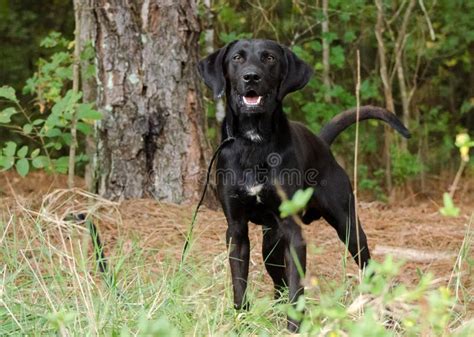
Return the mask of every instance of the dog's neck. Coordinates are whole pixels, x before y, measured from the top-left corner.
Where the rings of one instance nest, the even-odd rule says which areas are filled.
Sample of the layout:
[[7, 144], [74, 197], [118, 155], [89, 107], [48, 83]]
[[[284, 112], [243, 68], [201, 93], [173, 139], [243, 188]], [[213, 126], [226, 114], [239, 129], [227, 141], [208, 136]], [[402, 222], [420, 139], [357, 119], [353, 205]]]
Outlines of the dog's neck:
[[269, 142], [279, 134], [289, 127], [288, 122], [280, 103], [273, 112], [269, 112], [254, 114], [234, 112], [228, 103], [225, 122], [226, 123], [225, 134], [223, 139], [230, 136], [237, 138], [243, 138], [255, 143], [264, 143]]

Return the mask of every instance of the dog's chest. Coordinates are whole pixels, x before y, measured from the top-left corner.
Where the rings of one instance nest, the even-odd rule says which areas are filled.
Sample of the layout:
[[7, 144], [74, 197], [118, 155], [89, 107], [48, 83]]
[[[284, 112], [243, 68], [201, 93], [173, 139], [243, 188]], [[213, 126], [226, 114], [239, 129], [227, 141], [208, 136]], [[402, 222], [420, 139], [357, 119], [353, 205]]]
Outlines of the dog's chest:
[[241, 178], [233, 187], [236, 192], [235, 195], [238, 200], [247, 207], [260, 206], [271, 207], [277, 199], [276, 190], [272, 182], [272, 175], [268, 168], [260, 167], [257, 166], [251, 169], [244, 170], [239, 178]]
[[218, 183], [222, 188], [223, 198], [229, 197], [239, 205], [245, 206], [246, 212], [255, 207], [259, 208], [264, 207], [270, 209], [274, 209], [273, 205], [279, 205], [279, 200], [273, 183], [278, 176], [281, 162], [281, 158], [273, 149], [265, 148], [264, 144], [258, 145], [244, 141], [238, 140], [232, 147], [225, 150], [219, 158], [218, 165]]

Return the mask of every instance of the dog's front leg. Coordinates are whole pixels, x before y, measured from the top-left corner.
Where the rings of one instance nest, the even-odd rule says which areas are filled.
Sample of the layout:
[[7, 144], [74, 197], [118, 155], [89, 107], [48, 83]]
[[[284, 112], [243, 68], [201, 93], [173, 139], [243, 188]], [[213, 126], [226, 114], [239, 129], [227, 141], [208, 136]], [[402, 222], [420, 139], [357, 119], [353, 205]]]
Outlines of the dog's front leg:
[[246, 293], [249, 264], [249, 257], [250, 247], [248, 235], [248, 226], [247, 222], [241, 221], [229, 221], [226, 236], [227, 247], [229, 254], [229, 260], [231, 271], [234, 296], [234, 307], [237, 309], [248, 309], [248, 304], [246, 300]]
[[[306, 272], [306, 244], [300, 226], [292, 219], [288, 218], [280, 222], [280, 228], [284, 236], [286, 244], [285, 254], [286, 274], [286, 278], [288, 282], [289, 294], [290, 303], [296, 303], [299, 297], [304, 295], [304, 287], [302, 283]], [[292, 332], [296, 332], [299, 330], [300, 322], [299, 320], [295, 320], [288, 317], [288, 330]]]

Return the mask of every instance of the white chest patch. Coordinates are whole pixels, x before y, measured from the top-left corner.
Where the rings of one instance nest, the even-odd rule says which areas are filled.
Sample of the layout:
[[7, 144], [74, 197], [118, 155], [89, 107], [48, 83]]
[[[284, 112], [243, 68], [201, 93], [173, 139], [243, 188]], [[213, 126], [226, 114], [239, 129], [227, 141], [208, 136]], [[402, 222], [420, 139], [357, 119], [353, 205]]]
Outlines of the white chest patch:
[[264, 185], [262, 184], [257, 184], [259, 185], [247, 186], [246, 189], [249, 196], [255, 196], [257, 201], [257, 203], [262, 203], [261, 199], [259, 194], [260, 194], [262, 190]]
[[250, 130], [245, 133], [245, 137], [249, 139], [254, 142], [259, 142], [263, 140], [262, 136], [256, 131], [254, 130]]

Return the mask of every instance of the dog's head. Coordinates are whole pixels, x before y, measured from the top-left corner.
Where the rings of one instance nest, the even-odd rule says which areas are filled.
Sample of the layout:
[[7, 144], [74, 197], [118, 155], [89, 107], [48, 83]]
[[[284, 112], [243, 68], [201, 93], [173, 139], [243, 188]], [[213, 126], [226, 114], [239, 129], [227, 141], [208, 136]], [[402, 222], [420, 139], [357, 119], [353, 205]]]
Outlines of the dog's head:
[[215, 98], [221, 97], [225, 92], [228, 102], [235, 111], [242, 113], [263, 113], [269, 111], [273, 111], [276, 107], [288, 93], [298, 90], [305, 86], [309, 80], [312, 73], [311, 68], [286, 47], [269, 40], [255, 40], [237, 40], [218, 50], [199, 62], [199, 71], [207, 86], [212, 89]]

